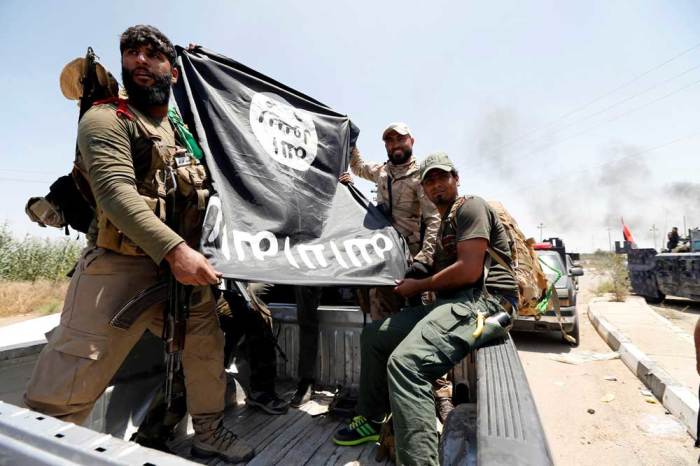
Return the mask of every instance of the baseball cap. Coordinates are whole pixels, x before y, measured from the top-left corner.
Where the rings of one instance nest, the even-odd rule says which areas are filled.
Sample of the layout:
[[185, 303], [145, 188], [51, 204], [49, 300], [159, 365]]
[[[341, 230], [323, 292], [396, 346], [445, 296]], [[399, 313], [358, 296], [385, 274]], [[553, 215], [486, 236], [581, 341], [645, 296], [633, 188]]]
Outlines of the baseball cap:
[[455, 169], [454, 165], [445, 152], [437, 152], [429, 155], [420, 163], [420, 180], [422, 182], [428, 172], [433, 169], [438, 169], [446, 172], [450, 172]]
[[400, 122], [392, 122], [385, 128], [382, 134], [382, 139], [384, 139], [389, 131], [394, 131], [401, 135], [411, 135], [410, 129], [406, 123]]

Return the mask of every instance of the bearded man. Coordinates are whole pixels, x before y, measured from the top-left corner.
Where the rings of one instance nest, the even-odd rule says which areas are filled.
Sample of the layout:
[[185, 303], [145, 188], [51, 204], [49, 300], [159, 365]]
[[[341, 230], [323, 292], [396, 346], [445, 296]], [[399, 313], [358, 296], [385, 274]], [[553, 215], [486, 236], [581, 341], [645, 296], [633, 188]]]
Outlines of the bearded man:
[[206, 194], [206, 173], [176, 133], [168, 117], [168, 106], [172, 84], [178, 79], [175, 49], [167, 37], [154, 27], [139, 25], [127, 29], [121, 36], [120, 45], [123, 83], [129, 98], [96, 105], [84, 114], [78, 129], [79, 163], [96, 201], [96, 216], [87, 235], [88, 245], [82, 252], [68, 290], [59, 326], [53, 330], [34, 370], [25, 395], [25, 403], [32, 409], [78, 425], [83, 422], [132, 348], [147, 329], [160, 336], [163, 324], [163, 304], [147, 309], [126, 331], [109, 325], [113, 316], [132, 296], [162, 280], [169, 272], [181, 284], [193, 286], [182, 361], [187, 395], [187, 407], [192, 417], [195, 434], [192, 447], [193, 456], [204, 458], [219, 457], [230, 462], [248, 461], [254, 454], [253, 450], [223, 425], [225, 384], [224, 363], [224, 338], [217, 319], [211, 285], [217, 283], [221, 276], [195, 248], [199, 240]]
[[[382, 135], [388, 159], [383, 163], [367, 162], [363, 160], [359, 151], [356, 147], [352, 150], [350, 166], [352, 173], [377, 184], [377, 204], [394, 227], [406, 238], [413, 262], [406, 277], [424, 276], [429, 272], [432, 266], [437, 232], [440, 222], [440, 217], [434, 203], [426, 196], [420, 181], [418, 164], [413, 154], [414, 138], [408, 124], [401, 122], [389, 123]], [[360, 303], [370, 315], [373, 321], [384, 319], [397, 313], [406, 303], [405, 298], [393, 292], [393, 287], [377, 287], [359, 292]], [[444, 376], [435, 381], [434, 391], [438, 416], [443, 424], [452, 408], [452, 385]], [[352, 180], [350, 174], [344, 172], [338, 180], [343, 183], [348, 183]]]

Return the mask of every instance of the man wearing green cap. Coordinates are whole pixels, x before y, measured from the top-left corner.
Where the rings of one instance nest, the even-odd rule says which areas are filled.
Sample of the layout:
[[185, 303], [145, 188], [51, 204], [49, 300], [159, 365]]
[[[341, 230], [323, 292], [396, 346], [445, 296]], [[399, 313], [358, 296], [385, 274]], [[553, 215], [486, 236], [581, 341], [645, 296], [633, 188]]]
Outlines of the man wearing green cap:
[[427, 157], [420, 165], [420, 180], [426, 194], [439, 210], [442, 220], [438, 230], [434, 260], [434, 274], [424, 279], [405, 279], [398, 282], [395, 291], [406, 298], [429, 290], [437, 293], [437, 303], [404, 308], [400, 313], [365, 327], [361, 337], [361, 367], [360, 392], [356, 416], [349, 425], [335, 434], [334, 441], [340, 445], [354, 445], [377, 440], [381, 423], [392, 413], [395, 433], [397, 462], [406, 465], [438, 465], [438, 443], [431, 387], [433, 381], [454, 366], [470, 352], [496, 338], [504, 336], [506, 332], [499, 324], [490, 322], [480, 329], [484, 319], [499, 312], [511, 310], [517, 300], [517, 287], [511, 268], [511, 258], [507, 234], [497, 216], [482, 198], [474, 196], [458, 196], [458, 172], [446, 154], [436, 153]]
[[[387, 161], [383, 164], [364, 161], [358, 149], [353, 147], [350, 165], [351, 171], [356, 175], [377, 184], [377, 204], [392, 224], [406, 239], [413, 261], [407, 277], [426, 272], [432, 266], [436, 235], [440, 220], [436, 206], [426, 197], [420, 182], [418, 164], [413, 154], [414, 138], [408, 124], [401, 122], [392, 122], [383, 130], [382, 137], [387, 153]], [[397, 313], [406, 303], [405, 298], [393, 292], [393, 287], [376, 287], [359, 293], [360, 302], [364, 311], [369, 313], [372, 320], [377, 321]], [[435, 381], [434, 390], [437, 411], [443, 424], [452, 408], [452, 383], [445, 377], [440, 377]], [[340, 176], [340, 182], [347, 183], [351, 180], [350, 174], [345, 173]]]

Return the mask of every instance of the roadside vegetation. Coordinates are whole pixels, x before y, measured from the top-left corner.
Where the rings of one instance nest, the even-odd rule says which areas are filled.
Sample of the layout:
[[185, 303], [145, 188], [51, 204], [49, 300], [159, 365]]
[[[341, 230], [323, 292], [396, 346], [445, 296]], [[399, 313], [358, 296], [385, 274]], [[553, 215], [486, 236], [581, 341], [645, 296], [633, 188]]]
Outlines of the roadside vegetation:
[[596, 288], [594, 292], [597, 296], [611, 295], [612, 301], [620, 302], [624, 302], [629, 295], [630, 291], [630, 284], [626, 261], [626, 256], [622, 254], [617, 254], [600, 250], [597, 250], [595, 253], [586, 255], [583, 259], [585, 260], [587, 268], [591, 269], [601, 276], [601, 280]]
[[24, 314], [35, 312], [47, 314], [60, 311], [68, 284], [67, 274], [76, 262], [83, 245], [82, 241], [74, 239], [49, 240], [28, 236], [20, 240], [13, 236], [7, 224], [2, 224], [0, 228], [0, 317]]

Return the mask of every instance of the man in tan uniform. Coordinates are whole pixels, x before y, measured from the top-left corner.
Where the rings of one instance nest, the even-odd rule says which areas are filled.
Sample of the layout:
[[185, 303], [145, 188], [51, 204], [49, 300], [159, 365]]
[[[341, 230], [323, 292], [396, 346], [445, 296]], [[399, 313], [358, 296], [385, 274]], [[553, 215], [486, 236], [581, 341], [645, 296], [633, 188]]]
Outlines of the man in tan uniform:
[[[353, 174], [377, 184], [377, 204], [394, 226], [406, 239], [414, 261], [431, 267], [435, 244], [435, 240], [440, 218], [436, 207], [425, 195], [419, 179], [417, 162], [412, 154], [413, 145], [415, 141], [408, 126], [404, 123], [396, 122], [389, 125], [384, 131], [382, 136], [389, 159], [384, 163], [364, 162], [356, 146], [352, 151], [350, 167]], [[379, 320], [395, 313], [405, 304], [402, 298], [393, 293], [393, 287], [379, 287], [370, 290], [370, 315], [373, 320]], [[351, 182], [350, 173], [343, 173], [338, 180], [343, 183]], [[424, 232], [421, 236], [421, 220], [424, 226]]]
[[[377, 204], [394, 226], [406, 239], [414, 262], [413, 268], [423, 263], [428, 268], [432, 267], [437, 232], [440, 222], [440, 217], [436, 206], [425, 194], [420, 181], [419, 168], [412, 151], [415, 141], [408, 126], [401, 122], [395, 122], [388, 125], [382, 135], [388, 158], [385, 163], [365, 162], [356, 147], [352, 150], [350, 165], [352, 173], [377, 184]], [[369, 289], [369, 312], [373, 321], [384, 319], [398, 312], [406, 303], [405, 299], [394, 292], [392, 287], [378, 287]], [[444, 377], [435, 381], [434, 390], [438, 414], [443, 423], [453, 406], [451, 401], [452, 391], [450, 382]], [[349, 183], [351, 179], [350, 173], [343, 173], [338, 180], [343, 183]], [[424, 230], [421, 236], [421, 222]]]
[[[122, 78], [130, 99], [95, 106], [83, 115], [78, 133], [79, 160], [95, 199], [97, 215], [88, 235], [88, 245], [82, 253], [69, 287], [59, 326], [53, 330], [35, 368], [25, 395], [25, 403], [33, 409], [69, 422], [82, 423], [86, 418], [131, 349], [147, 329], [158, 335], [162, 334], [163, 306], [156, 306], [143, 313], [128, 330], [112, 328], [109, 323], [114, 314], [135, 294], [164, 279], [166, 262], [174, 277], [182, 284], [194, 286], [182, 360], [187, 391], [187, 407], [192, 416], [195, 433], [191, 454], [198, 457], [219, 457], [231, 462], [247, 461], [254, 455], [253, 450], [223, 425], [225, 382], [223, 359], [224, 341], [218, 322], [210, 285], [218, 282], [221, 276], [193, 246], [197, 244], [206, 197], [204, 168], [180, 145], [167, 116], [171, 85], [178, 77], [174, 46], [161, 32], [150, 26], [134, 26], [121, 35]], [[177, 232], [164, 223], [166, 212], [173, 212], [170, 224], [178, 223]]]

